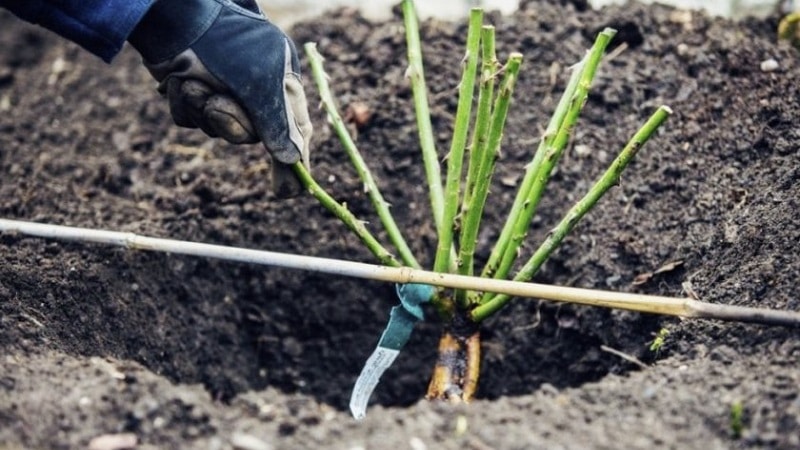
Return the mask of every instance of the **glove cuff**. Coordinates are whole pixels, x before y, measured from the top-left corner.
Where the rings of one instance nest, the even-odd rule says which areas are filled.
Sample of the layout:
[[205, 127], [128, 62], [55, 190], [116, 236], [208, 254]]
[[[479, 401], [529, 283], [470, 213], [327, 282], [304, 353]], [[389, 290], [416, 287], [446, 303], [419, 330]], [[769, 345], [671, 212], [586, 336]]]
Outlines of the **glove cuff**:
[[215, 0], [157, 0], [148, 11], [130, 35], [128, 41], [142, 56], [147, 63], [159, 63], [167, 60], [179, 54], [188, 48], [206, 32], [216, 19], [222, 7], [222, 3]]

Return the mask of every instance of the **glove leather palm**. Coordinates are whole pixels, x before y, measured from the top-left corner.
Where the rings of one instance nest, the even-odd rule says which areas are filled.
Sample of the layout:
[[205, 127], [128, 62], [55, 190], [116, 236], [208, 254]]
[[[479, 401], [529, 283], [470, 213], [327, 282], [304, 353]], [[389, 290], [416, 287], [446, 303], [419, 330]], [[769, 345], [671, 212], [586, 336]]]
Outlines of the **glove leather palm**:
[[261, 142], [273, 157], [273, 185], [276, 195], [284, 197], [298, 194], [300, 186], [288, 165], [301, 161], [309, 167], [309, 143], [312, 131], [300, 74], [298, 58], [294, 44], [281, 30], [266, 20], [252, 0], [157, 0], [129, 38], [129, 42], [140, 52], [149, 71], [159, 83], [159, 91], [168, 98], [171, 113], [176, 125], [200, 129], [211, 137], [221, 137], [236, 144]]

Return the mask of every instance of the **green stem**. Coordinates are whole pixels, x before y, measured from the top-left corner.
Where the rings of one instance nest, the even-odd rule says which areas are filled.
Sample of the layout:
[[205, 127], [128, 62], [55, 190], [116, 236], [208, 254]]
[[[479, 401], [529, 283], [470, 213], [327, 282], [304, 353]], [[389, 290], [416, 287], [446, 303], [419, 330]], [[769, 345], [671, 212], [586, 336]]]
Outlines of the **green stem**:
[[460, 242], [460, 258], [463, 270], [468, 270], [472, 267], [478, 232], [485, 203], [488, 195], [489, 187], [496, 159], [501, 143], [506, 119], [514, 87], [517, 80], [522, 59], [522, 55], [518, 53], [512, 53], [505, 68], [505, 74], [492, 112], [491, 125], [485, 151], [478, 162], [479, 166], [475, 180], [475, 189], [469, 205], [466, 207]]
[[[478, 106], [475, 119], [475, 126], [470, 147], [470, 154], [461, 213], [463, 218], [470, 204], [476, 182], [477, 174], [480, 168], [480, 163], [486, 143], [491, 119], [491, 109], [499, 64], [496, 58], [495, 43], [495, 27], [490, 25], [484, 25], [481, 32], [482, 62]], [[472, 268], [461, 264], [459, 273], [472, 275]]]
[[[549, 179], [551, 173], [564, 151], [586, 100], [599, 63], [607, 46], [616, 33], [613, 29], [607, 28], [598, 35], [592, 48], [583, 63], [580, 78], [573, 95], [570, 99], [564, 118], [551, 143], [542, 154], [540, 166], [531, 180], [530, 187], [522, 204], [524, 205], [515, 218], [498, 266], [493, 275], [494, 278], [503, 279], [507, 278], [517, 255], [522, 242], [527, 233], [531, 221]], [[483, 302], [487, 300], [488, 294], [484, 294]]]
[[451, 146], [447, 159], [447, 174], [445, 188], [445, 198], [443, 216], [438, 232], [439, 238], [433, 270], [437, 272], [447, 272], [451, 263], [450, 257], [453, 246], [454, 222], [458, 210], [463, 161], [469, 128], [475, 85], [483, 12], [478, 8], [473, 8], [470, 14], [465, 61], [462, 77], [459, 87], [459, 97]]
[[367, 193], [392, 243], [396, 247], [401, 258], [406, 265], [415, 268], [421, 268], [404, 238], [391, 213], [388, 202], [385, 201], [367, 165], [359, 151], [337, 109], [335, 101], [330, 89], [323, 66], [323, 58], [317, 50], [315, 43], [306, 43], [304, 48], [309, 60], [312, 72], [312, 76], [317, 86], [324, 108], [333, 127], [360, 178], [364, 184]]
[[382, 265], [397, 267], [402, 267], [402, 265], [389, 251], [385, 249], [375, 237], [366, 229], [363, 222], [359, 220], [343, 205], [339, 203], [332, 197], [315, 181], [302, 163], [298, 162], [292, 166], [294, 172], [302, 184], [309, 192], [313, 196], [319, 201], [321, 205], [330, 211], [352, 231], [357, 235], [366, 246], [377, 258]]
[[[460, 212], [462, 231], [465, 218], [470, 210], [475, 189], [476, 181], [486, 149], [492, 113], [492, 105], [497, 77], [500, 66], [496, 58], [495, 39], [495, 28], [489, 25], [482, 27], [481, 38], [482, 62], [478, 103], [475, 120], [475, 124], [470, 147], [470, 155], [465, 185], [464, 195]], [[474, 260], [472, 256], [474, 252], [458, 257], [458, 273], [465, 275], [473, 275], [474, 269]], [[466, 309], [468, 305], [468, 292], [461, 290], [455, 292], [456, 301], [462, 309]]]
[[[582, 199], [572, 207], [556, 228], [552, 230], [542, 244], [514, 278], [514, 281], [529, 281], [545, 261], [584, 215], [593, 208], [600, 198], [612, 187], [618, 184], [622, 172], [639, 150], [673, 111], [667, 106], [661, 106], [635, 134], [609, 168]], [[474, 321], [479, 322], [490, 316], [505, 305], [511, 297], [504, 294], [498, 294], [491, 297], [472, 310], [471, 316]]]
[[409, 66], [406, 74], [410, 79], [413, 94], [418, 131], [425, 169], [430, 191], [430, 197], [434, 221], [437, 231], [441, 229], [444, 206], [444, 196], [437, 150], [435, 144], [427, 95], [427, 88], [425, 80], [417, 16], [413, 0], [404, 0], [402, 6], [408, 51]]
[[536, 207], [528, 201], [528, 197], [538, 174], [547, 149], [552, 147], [553, 140], [561, 127], [571, 101], [573, 97], [582, 73], [585, 59], [574, 67], [569, 81], [541, 139], [533, 159], [526, 167], [526, 171], [517, 193], [511, 209], [498, 239], [482, 272], [481, 276], [485, 278], [492, 277], [496, 272], [501, 259], [507, 248], [516, 223], [525, 210], [529, 210], [532, 215]]

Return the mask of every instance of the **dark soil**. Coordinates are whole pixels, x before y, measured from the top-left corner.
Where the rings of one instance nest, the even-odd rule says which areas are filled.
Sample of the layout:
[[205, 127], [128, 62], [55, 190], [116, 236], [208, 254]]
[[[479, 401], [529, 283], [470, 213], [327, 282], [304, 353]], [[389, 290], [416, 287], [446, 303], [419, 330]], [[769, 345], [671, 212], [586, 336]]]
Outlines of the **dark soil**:
[[[477, 401], [465, 408], [421, 401], [433, 365], [440, 324], [433, 320], [422, 323], [377, 390], [366, 420], [356, 423], [345, 409], [351, 387], [396, 302], [392, 285], [294, 271], [72, 243], [54, 242], [8, 234], [0, 238], [0, 448], [82, 448], [98, 434], [133, 432], [143, 448], [703, 448], [797, 448], [800, 444], [800, 334], [797, 330], [671, 318], [523, 300], [514, 302], [484, 326], [484, 364]], [[553, 180], [525, 250], [529, 252], [606, 167], [627, 139], [658, 105], [669, 104], [676, 113], [630, 167], [622, 181], [581, 224], [536, 278], [540, 282], [683, 297], [688, 289], [709, 302], [800, 310], [800, 204], [800, 70], [795, 49], [774, 43], [776, 20], [735, 22], [636, 4], [595, 11], [529, 0], [513, 17], [489, 16], [497, 31], [500, 56], [519, 50], [527, 57], [512, 109], [480, 248], [484, 259], [498, 230], [522, 171], [566, 81], [566, 67], [580, 58], [602, 26], [621, 30], [611, 47], [628, 46], [601, 68], [573, 142]], [[0, 217], [128, 231], [164, 237], [372, 262], [372, 256], [309, 196], [280, 202], [270, 194], [266, 155], [259, 146], [235, 147], [171, 125], [167, 108], [134, 52], [127, 49], [110, 66], [40, 29], [0, 13]], [[372, 119], [358, 131], [358, 141], [415, 252], [429, 262], [435, 245], [404, 63], [405, 45], [399, 19], [375, 25], [346, 10], [293, 28], [297, 42], [317, 41], [342, 108], [360, 101], [369, 106]], [[440, 149], [447, 149], [466, 25], [426, 20], [422, 27], [427, 73]], [[315, 110], [314, 175], [362, 219], [376, 222], [362, 188], [320, 111]], [[634, 278], [677, 260], [684, 264], [635, 286]], [[601, 349], [604, 344], [647, 362], [645, 370]], [[650, 352], [649, 343], [663, 326], [671, 331], [661, 352]], [[730, 414], [738, 403], [744, 407], [739, 436]], [[780, 67], [762, 72], [760, 62], [774, 57]], [[312, 105], [319, 100], [308, 85]]]

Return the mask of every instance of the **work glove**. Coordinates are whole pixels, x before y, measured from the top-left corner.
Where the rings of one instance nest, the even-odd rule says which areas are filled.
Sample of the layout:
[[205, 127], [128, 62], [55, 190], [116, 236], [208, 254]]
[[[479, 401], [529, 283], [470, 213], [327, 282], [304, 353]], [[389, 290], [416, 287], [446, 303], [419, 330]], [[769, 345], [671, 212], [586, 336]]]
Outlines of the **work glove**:
[[299, 161], [309, 167], [309, 146], [312, 130], [300, 75], [298, 56], [293, 42], [279, 29], [265, 18], [253, 0], [157, 0], [132, 33], [128, 40], [141, 55], [148, 70], [159, 83], [158, 90], [167, 97], [174, 122], [180, 126], [200, 129], [212, 137], [221, 137], [234, 144], [262, 142], [273, 158], [273, 190], [278, 197], [288, 197], [300, 193], [301, 187], [290, 166]]

